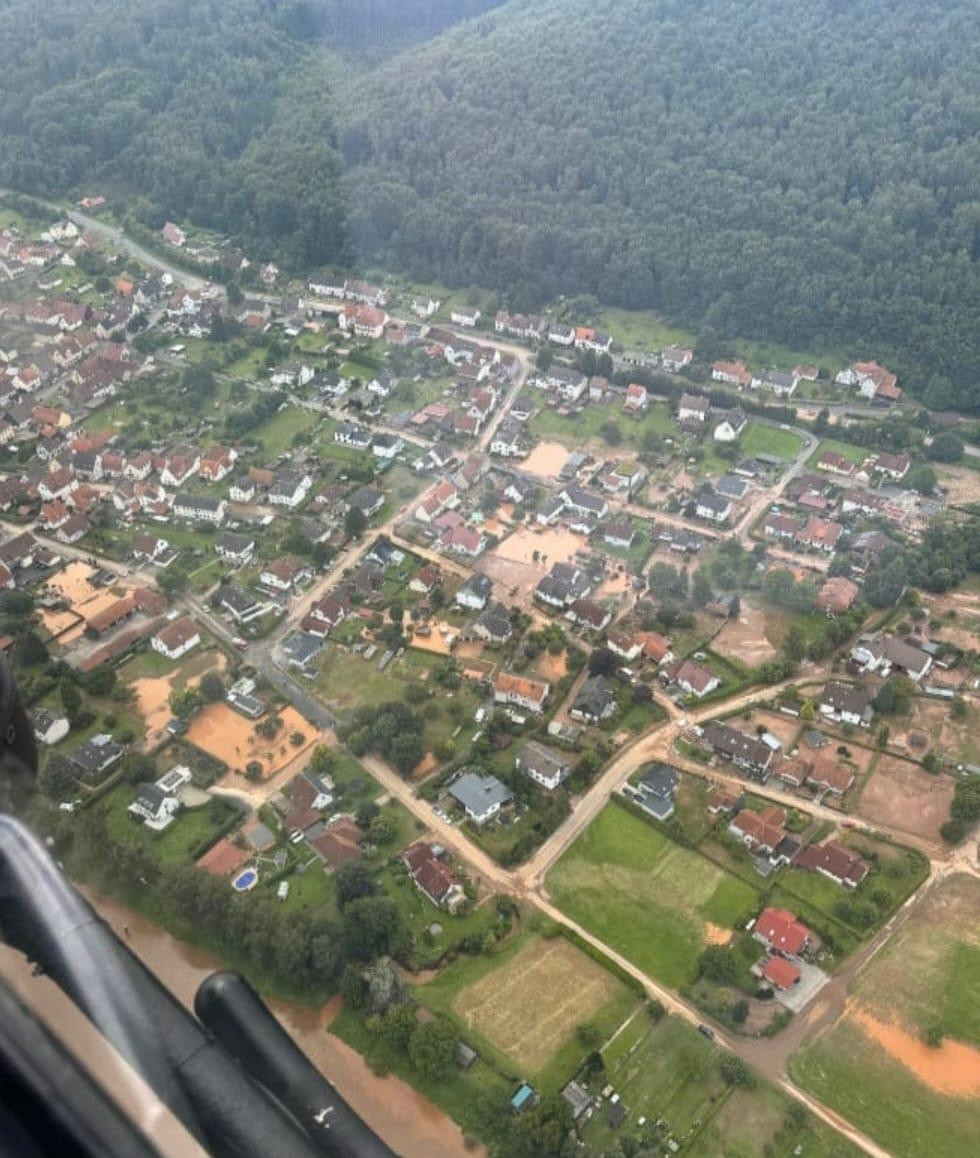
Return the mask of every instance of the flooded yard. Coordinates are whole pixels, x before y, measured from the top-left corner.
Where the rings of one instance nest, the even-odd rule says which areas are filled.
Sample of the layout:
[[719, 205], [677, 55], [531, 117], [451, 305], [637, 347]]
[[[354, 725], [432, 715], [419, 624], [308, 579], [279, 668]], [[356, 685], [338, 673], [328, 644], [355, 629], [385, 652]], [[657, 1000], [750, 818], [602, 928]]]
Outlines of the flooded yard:
[[568, 448], [559, 442], [549, 441], [539, 442], [530, 455], [521, 463], [521, 470], [550, 481], [555, 480], [570, 455]]

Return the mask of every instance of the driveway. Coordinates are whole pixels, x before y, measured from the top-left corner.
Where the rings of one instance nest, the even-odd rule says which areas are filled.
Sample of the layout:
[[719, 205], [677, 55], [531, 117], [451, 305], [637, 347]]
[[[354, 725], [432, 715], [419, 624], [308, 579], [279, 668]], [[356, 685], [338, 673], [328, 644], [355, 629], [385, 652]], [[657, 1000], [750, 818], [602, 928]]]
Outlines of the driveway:
[[799, 983], [790, 990], [784, 991], [776, 991], [776, 999], [783, 1005], [795, 1013], [800, 1013], [830, 980], [829, 976], [820, 968], [807, 962], [796, 962], [797, 967], [800, 971], [801, 977]]

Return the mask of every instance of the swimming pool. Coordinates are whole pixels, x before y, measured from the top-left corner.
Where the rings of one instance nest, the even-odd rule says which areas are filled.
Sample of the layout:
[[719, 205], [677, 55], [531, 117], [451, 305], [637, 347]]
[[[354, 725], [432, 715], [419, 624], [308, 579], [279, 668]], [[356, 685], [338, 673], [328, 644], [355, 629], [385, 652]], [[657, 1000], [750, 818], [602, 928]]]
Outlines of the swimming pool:
[[232, 887], [237, 891], [243, 892], [248, 891], [254, 887], [257, 882], [258, 875], [256, 870], [250, 868], [241, 872], [232, 882]]

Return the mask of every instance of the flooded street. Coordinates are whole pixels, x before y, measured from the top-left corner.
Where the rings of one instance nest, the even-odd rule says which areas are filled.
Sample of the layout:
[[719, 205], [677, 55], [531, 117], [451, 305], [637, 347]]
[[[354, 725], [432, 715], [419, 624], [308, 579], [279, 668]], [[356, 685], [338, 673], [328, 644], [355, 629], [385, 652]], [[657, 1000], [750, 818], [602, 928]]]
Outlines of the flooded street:
[[[359, 1114], [404, 1158], [457, 1158], [483, 1152], [464, 1148], [461, 1131], [440, 1109], [396, 1076], [380, 1078], [373, 1074], [358, 1053], [326, 1030], [339, 1009], [339, 997], [318, 1009], [277, 1002], [270, 1003], [280, 1021], [309, 1058]], [[185, 1006], [192, 1007], [194, 995], [203, 978], [222, 965], [207, 953], [182, 943], [126, 907], [87, 892], [87, 898], [127, 945], [146, 963]], [[63, 1000], [48, 980], [31, 978], [23, 960], [14, 963], [22, 992], [38, 1001]], [[84, 1056], [89, 1056], [91, 1030], [79, 1015], [82, 1028], [69, 1038], [78, 1042]], [[129, 937], [123, 935], [123, 926], [128, 927]], [[74, 1007], [64, 1004], [74, 1016]]]

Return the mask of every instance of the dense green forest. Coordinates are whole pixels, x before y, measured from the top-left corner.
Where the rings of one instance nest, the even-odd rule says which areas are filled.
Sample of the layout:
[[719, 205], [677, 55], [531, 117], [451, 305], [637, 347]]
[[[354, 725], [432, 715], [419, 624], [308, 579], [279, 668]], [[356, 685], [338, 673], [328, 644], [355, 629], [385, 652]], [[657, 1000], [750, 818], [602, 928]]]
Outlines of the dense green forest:
[[493, 284], [522, 306], [564, 292], [593, 292], [608, 303], [651, 307], [722, 334], [774, 338], [800, 347], [822, 338], [848, 343], [855, 354], [898, 356], [896, 366], [923, 389], [931, 376], [936, 405], [980, 406], [975, 380], [980, 359], [980, 92], [974, 78], [980, 11], [970, 0], [607, 0], [518, 0], [376, 70], [358, 85], [338, 131], [349, 170], [351, 223], [358, 249], [426, 277]]
[[561, 293], [592, 294], [609, 304], [654, 308], [713, 337], [754, 336], [804, 348], [819, 342], [887, 361], [931, 405], [979, 410], [980, 325], [980, 93], [974, 79], [980, 12], [972, 0], [613, 0], [228, 0], [188, 5], [181, 0], [51, 0], [0, 0], [0, 41], [8, 51], [0, 83], [0, 183], [48, 195], [97, 190], [141, 195], [136, 211], [150, 225], [170, 216], [216, 227], [297, 269], [328, 262], [386, 266], [425, 279], [498, 288], [514, 309], [536, 307]]

